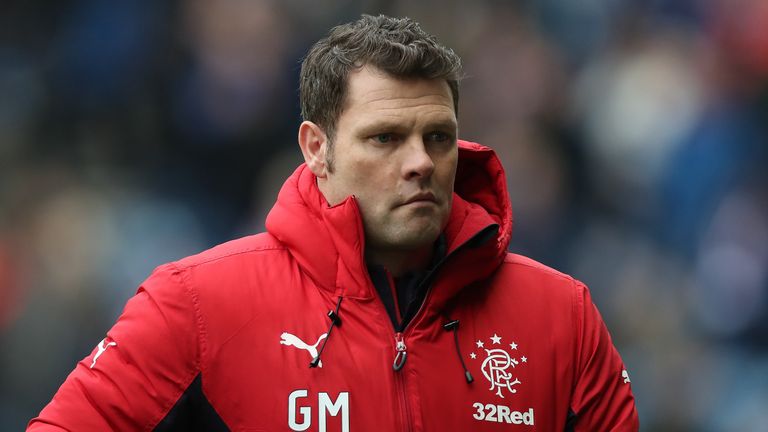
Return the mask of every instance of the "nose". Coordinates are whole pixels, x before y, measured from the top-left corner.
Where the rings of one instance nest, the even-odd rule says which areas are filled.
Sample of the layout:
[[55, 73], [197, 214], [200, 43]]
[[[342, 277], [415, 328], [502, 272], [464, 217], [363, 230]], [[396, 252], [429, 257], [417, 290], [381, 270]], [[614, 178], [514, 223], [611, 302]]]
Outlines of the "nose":
[[435, 167], [434, 162], [425, 145], [423, 139], [421, 137], [411, 139], [404, 148], [405, 152], [402, 169], [405, 179], [414, 179], [431, 176]]

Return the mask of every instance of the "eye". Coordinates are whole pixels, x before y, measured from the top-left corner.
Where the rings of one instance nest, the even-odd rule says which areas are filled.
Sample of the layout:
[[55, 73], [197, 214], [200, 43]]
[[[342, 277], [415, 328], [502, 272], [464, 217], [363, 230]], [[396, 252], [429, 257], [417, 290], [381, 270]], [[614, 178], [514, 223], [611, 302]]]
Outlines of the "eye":
[[425, 138], [426, 141], [435, 142], [439, 142], [439, 143], [451, 141], [452, 137], [451, 135], [440, 131], [434, 131], [436, 132], [431, 132], [426, 135]]
[[389, 143], [394, 140], [394, 135], [390, 133], [381, 133], [383, 134], [378, 134], [372, 137], [377, 143], [379, 143], [384, 144]]

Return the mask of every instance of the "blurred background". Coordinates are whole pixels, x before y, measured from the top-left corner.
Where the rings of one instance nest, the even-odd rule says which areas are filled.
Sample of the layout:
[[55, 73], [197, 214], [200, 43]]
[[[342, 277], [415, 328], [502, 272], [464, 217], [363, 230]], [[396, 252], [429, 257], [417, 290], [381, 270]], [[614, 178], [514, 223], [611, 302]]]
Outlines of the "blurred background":
[[299, 121], [297, 85], [300, 58], [332, 26], [372, 12], [411, 16], [462, 56], [465, 68], [460, 115], [461, 137], [494, 147], [504, 159], [516, 221], [511, 248], [573, 275], [589, 285], [629, 369], [644, 431], [768, 431], [768, 171], [768, 96], [768, 3], [764, 0], [614, 0], [440, 1], [214, 0], [104, 2], [93, 0], [47, 1], [4, 0], [0, 6], [0, 430], [20, 430], [44, 406], [72, 368], [100, 341], [138, 285], [156, 266], [260, 229], [281, 184], [301, 159], [295, 137]]

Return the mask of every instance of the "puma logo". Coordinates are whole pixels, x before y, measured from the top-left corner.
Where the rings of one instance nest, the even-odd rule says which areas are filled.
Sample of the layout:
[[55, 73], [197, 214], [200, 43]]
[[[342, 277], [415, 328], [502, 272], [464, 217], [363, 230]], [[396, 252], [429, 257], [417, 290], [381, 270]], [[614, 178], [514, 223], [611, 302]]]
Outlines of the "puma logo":
[[626, 384], [627, 383], [631, 383], [630, 379], [627, 369], [623, 370], [622, 371], [623, 382]]
[[[318, 355], [317, 347], [321, 341], [327, 337], [327, 333], [320, 335], [317, 341], [314, 345], [309, 345], [296, 336], [287, 332], [283, 332], [281, 336], [280, 344], [289, 346], [293, 346], [299, 349], [308, 351], [313, 361]], [[322, 367], [322, 360], [318, 364], [319, 367]]]
[[105, 352], [108, 347], [118, 345], [113, 341], [105, 344], [106, 340], [106, 338], [105, 337], [98, 345], [98, 350], [96, 354], [94, 356], [90, 368], [94, 367], [98, 358]]

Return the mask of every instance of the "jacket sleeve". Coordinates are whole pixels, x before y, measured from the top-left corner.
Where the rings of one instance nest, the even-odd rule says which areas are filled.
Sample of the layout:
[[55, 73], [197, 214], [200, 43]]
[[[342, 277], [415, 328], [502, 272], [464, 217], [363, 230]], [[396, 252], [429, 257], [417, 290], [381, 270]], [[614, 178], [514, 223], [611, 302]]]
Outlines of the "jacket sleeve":
[[199, 337], [202, 333], [202, 323], [197, 312], [196, 297], [185, 285], [184, 273], [170, 264], [158, 268], [141, 286], [135, 296], [129, 300], [120, 318], [89, 356], [80, 361], [54, 396], [52, 400], [28, 426], [28, 431], [125, 431], [150, 430], [162, 419], [198, 374], [199, 368]]
[[612, 342], [610, 335], [597, 309], [591, 300], [588, 288], [577, 281], [576, 306], [577, 351], [575, 384], [571, 399], [571, 413], [566, 430], [578, 432], [596, 431], [635, 432], [639, 430], [639, 421], [634, 399], [625, 366]]

